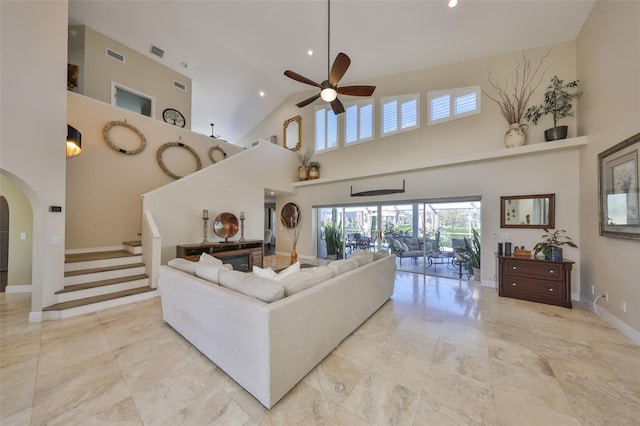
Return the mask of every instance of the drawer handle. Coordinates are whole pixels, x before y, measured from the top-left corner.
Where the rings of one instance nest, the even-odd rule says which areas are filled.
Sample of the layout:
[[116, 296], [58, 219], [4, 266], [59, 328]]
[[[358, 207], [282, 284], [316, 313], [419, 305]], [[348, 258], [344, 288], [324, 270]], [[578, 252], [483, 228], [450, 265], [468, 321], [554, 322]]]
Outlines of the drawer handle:
[[549, 291], [552, 292], [555, 290], [552, 288], [550, 288]]
[[517, 286], [517, 284], [516, 283], [512, 283], [512, 286]]
[[551, 274], [555, 273], [555, 271], [553, 270], [549, 270], [550, 275]]
[[517, 270], [517, 267], [516, 266], [512, 266], [512, 267], [513, 270]]

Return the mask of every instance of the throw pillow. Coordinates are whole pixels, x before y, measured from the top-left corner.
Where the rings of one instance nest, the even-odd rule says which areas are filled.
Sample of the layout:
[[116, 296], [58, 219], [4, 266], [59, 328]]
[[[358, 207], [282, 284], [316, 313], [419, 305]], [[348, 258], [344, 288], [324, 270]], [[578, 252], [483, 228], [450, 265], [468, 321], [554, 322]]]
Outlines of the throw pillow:
[[373, 260], [377, 260], [387, 256], [389, 255], [389, 251], [385, 249], [377, 251], [376, 251], [372, 253], [373, 255]]
[[169, 261], [167, 265], [174, 268], [190, 274], [194, 275], [197, 262], [193, 262], [183, 258], [174, 258]]
[[218, 266], [222, 266], [223, 262], [219, 259], [212, 256], [206, 253], [202, 253], [199, 261], [208, 263], [213, 264]]
[[285, 286], [281, 283], [238, 271], [229, 271], [220, 275], [221, 280], [220, 283], [221, 286], [260, 300], [264, 302], [269, 303], [285, 298]]
[[401, 243], [402, 249], [402, 251], [407, 252], [409, 251], [409, 248], [407, 244], [405, 243]]
[[416, 238], [405, 238], [405, 242], [410, 250], [419, 250], [421, 249], [421, 245], [419, 240]]
[[353, 259], [343, 259], [341, 260], [336, 260], [329, 263], [328, 266], [334, 273], [336, 277], [341, 274], [357, 268], [358, 266], [357, 260]]
[[299, 261], [296, 262], [285, 269], [277, 273], [273, 279], [276, 281], [280, 281], [284, 278], [288, 276], [298, 272], [301, 270], [301, 266]]
[[220, 266], [205, 262], [197, 262], [195, 268], [195, 275], [198, 277], [219, 285], [219, 277], [220, 271], [225, 271], [232, 270], [232, 265], [224, 265]]
[[397, 240], [393, 240], [393, 246], [396, 251], [401, 252], [403, 251], [402, 243], [401, 242]]
[[355, 253], [348, 257], [351, 259], [356, 260], [356, 261], [359, 267], [360, 266], [364, 265], [373, 261], [373, 253], [368, 251], [361, 251], [359, 252], [353, 252]]
[[277, 274], [271, 267], [267, 268], [261, 268], [257, 266], [253, 266], [252, 271], [254, 276], [267, 279], [273, 280], [277, 275]]

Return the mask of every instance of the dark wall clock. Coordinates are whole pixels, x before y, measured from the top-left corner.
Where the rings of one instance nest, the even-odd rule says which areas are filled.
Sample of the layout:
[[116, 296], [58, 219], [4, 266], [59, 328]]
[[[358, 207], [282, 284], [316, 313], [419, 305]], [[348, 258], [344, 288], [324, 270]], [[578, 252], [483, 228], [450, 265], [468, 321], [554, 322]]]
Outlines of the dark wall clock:
[[185, 127], [186, 121], [184, 117], [178, 110], [172, 108], [168, 108], [163, 111], [163, 120], [168, 123], [180, 127]]

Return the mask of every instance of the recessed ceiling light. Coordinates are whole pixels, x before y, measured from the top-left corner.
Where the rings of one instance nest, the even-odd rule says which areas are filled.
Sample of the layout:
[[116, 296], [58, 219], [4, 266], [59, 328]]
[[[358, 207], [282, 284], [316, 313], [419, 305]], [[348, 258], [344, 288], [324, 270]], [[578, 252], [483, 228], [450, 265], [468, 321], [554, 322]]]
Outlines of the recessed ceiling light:
[[313, 56], [314, 52], [312, 49], [308, 49], [307, 52], [307, 53], [309, 56]]
[[448, 6], [449, 8], [453, 8], [457, 6], [458, 2], [458, 0], [449, 0], [448, 2]]
[[265, 92], [264, 91], [260, 91], [259, 94], [260, 97], [264, 97], [265, 96]]

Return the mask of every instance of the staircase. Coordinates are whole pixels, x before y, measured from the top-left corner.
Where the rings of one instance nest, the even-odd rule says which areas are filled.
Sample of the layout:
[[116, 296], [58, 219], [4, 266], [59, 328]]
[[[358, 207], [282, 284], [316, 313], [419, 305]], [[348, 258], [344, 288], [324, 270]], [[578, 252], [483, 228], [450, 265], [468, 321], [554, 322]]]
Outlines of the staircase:
[[65, 255], [65, 265], [64, 288], [56, 292], [57, 303], [43, 309], [44, 319], [62, 319], [134, 302], [158, 296], [160, 292], [149, 286], [149, 279], [145, 272], [145, 266], [142, 262], [142, 244], [138, 241], [128, 241], [123, 243], [123, 249], [99, 251], [71, 254]]

